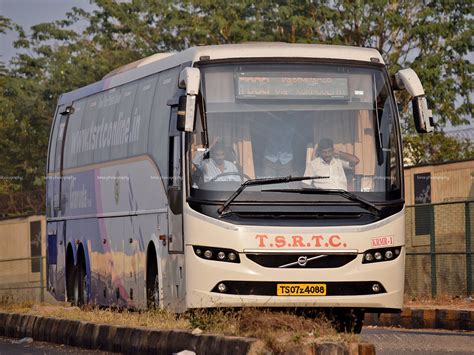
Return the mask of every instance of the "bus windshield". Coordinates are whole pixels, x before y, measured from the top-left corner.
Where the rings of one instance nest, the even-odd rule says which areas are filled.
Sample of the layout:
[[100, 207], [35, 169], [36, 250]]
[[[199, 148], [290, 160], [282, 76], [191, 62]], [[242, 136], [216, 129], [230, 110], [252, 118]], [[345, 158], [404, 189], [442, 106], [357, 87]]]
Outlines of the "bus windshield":
[[250, 186], [238, 199], [266, 199], [274, 191], [306, 189], [344, 190], [373, 201], [401, 199], [399, 139], [394, 104], [387, 75], [381, 67], [358, 66], [335, 64], [313, 64], [250, 63], [245, 64], [210, 64], [200, 68], [203, 79], [195, 130], [188, 141], [190, 196], [211, 200], [227, 199], [243, 182], [252, 179], [290, 176], [323, 176], [327, 178], [270, 185]]

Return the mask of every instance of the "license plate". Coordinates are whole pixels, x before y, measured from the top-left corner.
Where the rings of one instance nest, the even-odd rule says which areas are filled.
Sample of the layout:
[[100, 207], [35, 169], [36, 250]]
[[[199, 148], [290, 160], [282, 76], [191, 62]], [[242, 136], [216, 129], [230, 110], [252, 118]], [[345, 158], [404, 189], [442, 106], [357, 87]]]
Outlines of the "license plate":
[[326, 284], [277, 284], [277, 296], [326, 296]]

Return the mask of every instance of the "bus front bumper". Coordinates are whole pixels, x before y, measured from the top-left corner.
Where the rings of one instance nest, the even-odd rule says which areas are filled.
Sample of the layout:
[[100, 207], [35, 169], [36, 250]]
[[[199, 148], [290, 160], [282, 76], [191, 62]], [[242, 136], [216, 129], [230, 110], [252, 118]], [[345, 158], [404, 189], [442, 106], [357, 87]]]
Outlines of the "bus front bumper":
[[[193, 255], [192, 247], [188, 246], [188, 256], [186, 262], [187, 273], [186, 282], [186, 308], [234, 307], [325, 307], [379, 309], [395, 310], [402, 309], [404, 289], [404, 270], [405, 252], [403, 247], [400, 257], [395, 260], [372, 264], [362, 264], [362, 254], [348, 264], [338, 268], [318, 269], [287, 269], [262, 267], [254, 263], [241, 254], [241, 263], [230, 263], [208, 260], [204, 260]], [[289, 285], [324, 285], [326, 289], [325, 294], [316, 296], [312, 295], [277, 295], [277, 290], [282, 284]]]

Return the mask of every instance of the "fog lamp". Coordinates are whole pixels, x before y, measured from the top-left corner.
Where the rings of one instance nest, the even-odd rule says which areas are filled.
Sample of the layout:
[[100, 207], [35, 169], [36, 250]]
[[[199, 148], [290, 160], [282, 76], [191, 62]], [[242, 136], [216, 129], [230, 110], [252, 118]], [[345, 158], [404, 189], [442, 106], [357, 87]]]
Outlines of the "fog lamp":
[[375, 283], [374, 285], [373, 283], [372, 290], [376, 293], [380, 292], [381, 289], [379, 284], [377, 283]]
[[219, 283], [218, 286], [218, 291], [222, 293], [226, 292], [227, 288], [225, 284], [223, 283]]

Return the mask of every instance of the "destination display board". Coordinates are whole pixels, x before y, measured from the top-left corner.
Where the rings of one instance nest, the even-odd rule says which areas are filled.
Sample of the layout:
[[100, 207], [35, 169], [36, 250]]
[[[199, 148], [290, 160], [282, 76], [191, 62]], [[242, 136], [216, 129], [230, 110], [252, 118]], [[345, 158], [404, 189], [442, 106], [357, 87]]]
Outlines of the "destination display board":
[[237, 77], [237, 98], [256, 99], [333, 99], [348, 99], [349, 95], [348, 77], [312, 76], [291, 76], [291, 74], [281, 73], [276, 74], [272, 73], [267, 74], [261, 73], [255, 74], [239, 73]]

